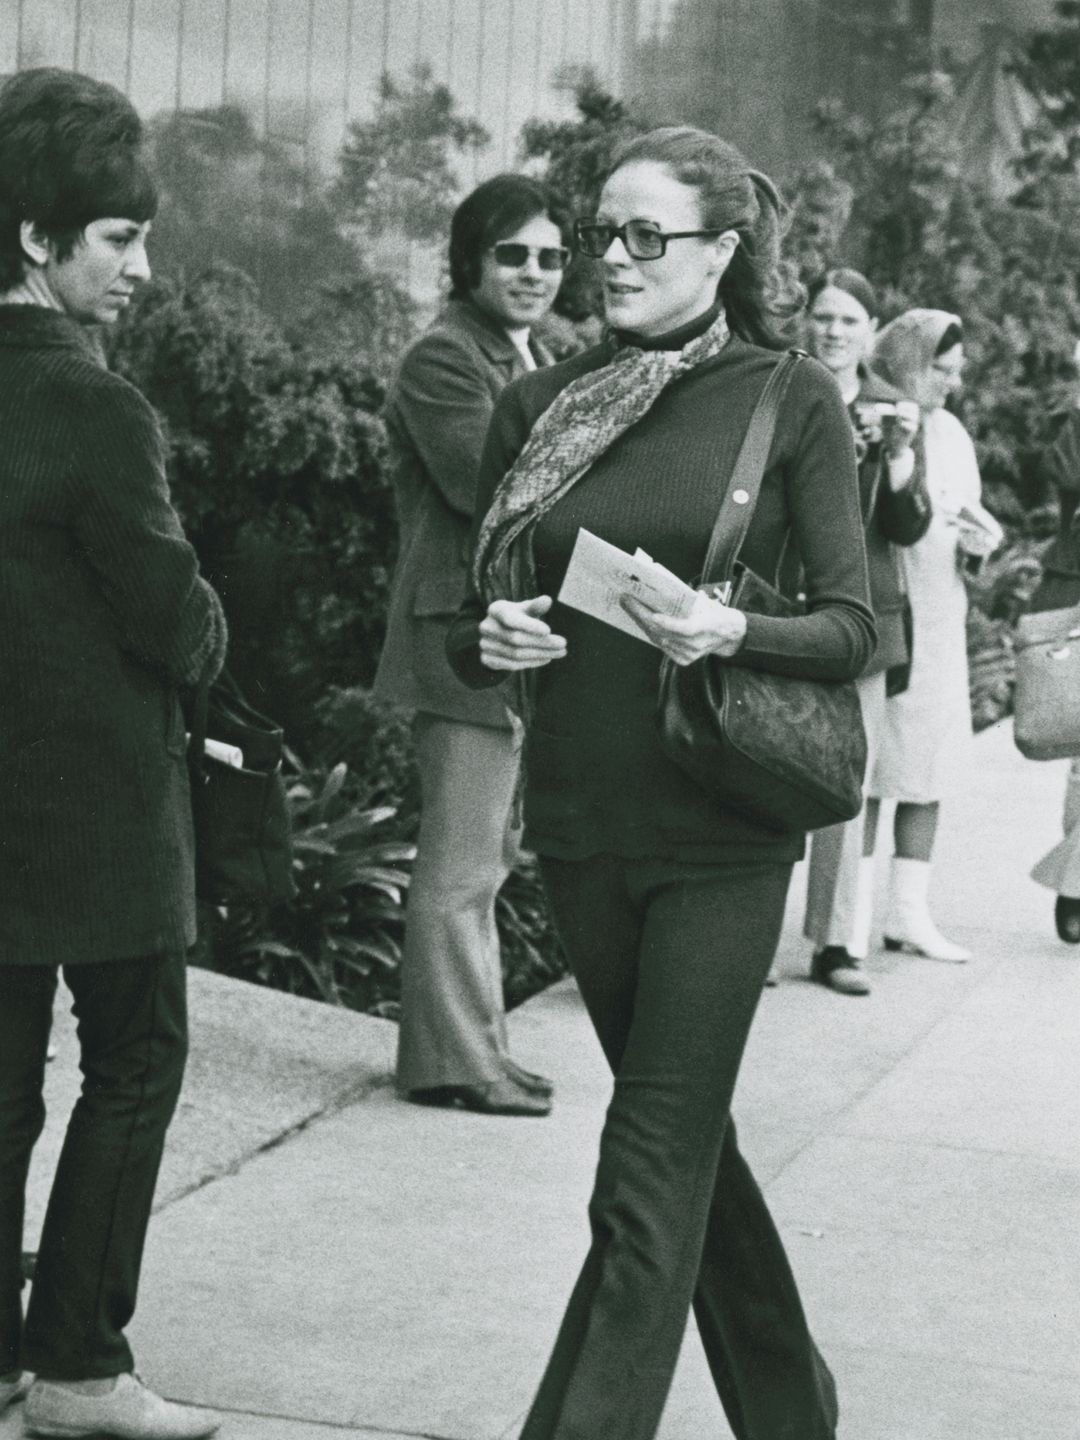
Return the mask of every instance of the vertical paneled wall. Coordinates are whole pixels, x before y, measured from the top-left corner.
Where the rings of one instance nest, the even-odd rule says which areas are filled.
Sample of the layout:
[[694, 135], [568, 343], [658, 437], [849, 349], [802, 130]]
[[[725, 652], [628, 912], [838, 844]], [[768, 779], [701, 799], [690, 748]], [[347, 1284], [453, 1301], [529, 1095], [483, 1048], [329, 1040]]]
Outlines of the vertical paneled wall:
[[557, 117], [570, 111], [566, 92], [555, 83], [566, 67], [590, 65], [616, 94], [621, 92], [640, 24], [657, 24], [667, 0], [0, 0], [0, 74], [39, 63], [76, 67], [123, 87], [144, 115], [179, 107], [207, 107], [230, 101], [242, 103], [269, 132], [307, 146], [315, 163], [328, 164], [340, 142], [347, 119], [370, 111], [381, 71], [404, 77], [416, 63], [427, 63], [450, 87], [462, 111], [479, 119], [492, 135], [492, 145], [477, 159], [474, 178], [514, 163], [520, 125], [531, 116]]

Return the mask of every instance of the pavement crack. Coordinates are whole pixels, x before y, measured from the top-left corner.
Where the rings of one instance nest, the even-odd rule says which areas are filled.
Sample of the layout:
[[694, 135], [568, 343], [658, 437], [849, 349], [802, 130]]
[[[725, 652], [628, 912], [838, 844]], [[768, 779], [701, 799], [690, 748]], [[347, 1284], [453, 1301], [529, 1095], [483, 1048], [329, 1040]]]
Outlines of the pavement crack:
[[253, 1146], [225, 1164], [171, 1192], [159, 1203], [154, 1206], [153, 1214], [158, 1214], [221, 1180], [235, 1177], [250, 1162], [287, 1144], [321, 1121], [331, 1117], [391, 1086], [394, 1076], [387, 1074], [373, 1077], [367, 1076], [355, 1085], [346, 1088], [321, 1107], [304, 1115], [264, 1141]]

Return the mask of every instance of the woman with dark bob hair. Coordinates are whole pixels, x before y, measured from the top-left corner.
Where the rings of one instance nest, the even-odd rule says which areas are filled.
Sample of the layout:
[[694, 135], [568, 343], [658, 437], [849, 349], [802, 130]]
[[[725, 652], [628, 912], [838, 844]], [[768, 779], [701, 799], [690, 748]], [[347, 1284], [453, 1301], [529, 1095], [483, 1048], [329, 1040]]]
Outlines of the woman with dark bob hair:
[[709, 538], [755, 405], [785, 343], [782, 323], [799, 305], [779, 261], [780, 203], [775, 187], [732, 146], [700, 130], [673, 126], [632, 139], [614, 156], [594, 216], [576, 226], [579, 248], [601, 261], [608, 337], [596, 348], [510, 386], [497, 405], [484, 451], [470, 595], [451, 631], [448, 650], [460, 676], [480, 688], [514, 675], [525, 720], [525, 843], [539, 854], [547, 894], [585, 1003], [615, 1077], [590, 1208], [592, 1241], [522, 1440], [646, 1440], [656, 1432], [692, 1302], [720, 1399], [738, 1440], [832, 1440], [838, 1415], [834, 1382], [811, 1337], [788, 1262], [759, 1190], [739, 1152], [729, 1110], [747, 1034], [778, 942], [792, 866], [804, 851], [804, 835], [772, 831], [711, 799], [662, 752], [655, 723], [660, 655], [686, 666], [710, 654], [763, 671], [840, 680], [860, 674], [874, 645], [850, 423], [834, 380], [809, 358], [795, 365], [741, 558], [762, 577], [774, 576], [790, 537], [803, 560], [807, 612], [795, 618], [764, 618], [700, 593], [688, 619], [671, 619], [625, 601], [646, 642], [554, 602], [580, 528], [632, 553], [640, 547], [688, 583], [700, 575]]
[[[137, 1380], [124, 1330], [133, 1315], [142, 1252], [165, 1134], [179, 1094], [186, 1054], [185, 959], [195, 933], [192, 819], [179, 691], [221, 668], [226, 629], [218, 599], [203, 579], [168, 495], [161, 433], [154, 413], [138, 391], [102, 367], [92, 328], [116, 321], [149, 271], [144, 244], [157, 198], [141, 149], [141, 123], [123, 94], [83, 75], [41, 68], [15, 75], [0, 90], [0, 641], [0, 751], [6, 761], [0, 864], [0, 1410], [26, 1393], [26, 1430], [41, 1436], [119, 1435], [134, 1440], [195, 1439], [217, 1428], [212, 1417], [159, 1398]], [[24, 1324], [20, 1272], [27, 1169], [44, 1121], [43, 1082], [54, 995], [61, 966], [77, 1018], [83, 1088], [71, 1116], [51, 1192]]]

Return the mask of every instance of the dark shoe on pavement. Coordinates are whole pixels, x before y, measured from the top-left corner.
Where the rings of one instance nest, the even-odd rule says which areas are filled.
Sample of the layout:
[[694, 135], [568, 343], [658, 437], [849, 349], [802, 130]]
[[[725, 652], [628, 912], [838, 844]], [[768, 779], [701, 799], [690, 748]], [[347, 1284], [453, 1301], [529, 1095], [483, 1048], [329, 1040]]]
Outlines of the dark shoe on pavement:
[[1065, 942], [1071, 944], [1080, 944], [1080, 899], [1058, 895], [1055, 905], [1055, 923], [1058, 935]]
[[860, 962], [849, 954], [843, 946], [827, 946], [813, 955], [810, 972], [812, 980], [845, 995], [860, 996], [869, 994], [871, 989], [868, 979], [862, 971]]
[[219, 1421], [204, 1411], [167, 1401], [150, 1390], [133, 1374], [118, 1375], [112, 1388], [104, 1393], [88, 1393], [60, 1382], [36, 1380], [31, 1387], [25, 1404], [24, 1423], [28, 1436], [65, 1437], [69, 1440], [79, 1440], [83, 1437], [110, 1437], [114, 1440], [201, 1440], [218, 1430]]
[[555, 1087], [553, 1081], [546, 1077], [527, 1070], [509, 1057], [505, 1057], [504, 1066], [512, 1081], [519, 1085], [530, 1093], [550, 1098], [554, 1093]]
[[476, 1085], [451, 1085], [410, 1090], [407, 1097], [411, 1102], [424, 1105], [463, 1109], [484, 1114], [535, 1117], [547, 1116], [551, 1109], [551, 1097], [529, 1092], [509, 1078]]

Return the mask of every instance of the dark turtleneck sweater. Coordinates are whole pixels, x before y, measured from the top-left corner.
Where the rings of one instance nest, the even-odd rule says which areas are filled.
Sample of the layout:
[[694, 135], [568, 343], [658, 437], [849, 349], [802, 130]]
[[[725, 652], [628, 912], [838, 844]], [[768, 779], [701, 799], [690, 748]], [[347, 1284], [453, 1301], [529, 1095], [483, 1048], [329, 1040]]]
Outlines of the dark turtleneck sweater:
[[[794, 861], [803, 853], [803, 836], [770, 832], [709, 799], [660, 751], [655, 716], [660, 654], [656, 648], [557, 603], [547, 619], [567, 641], [567, 655], [536, 671], [535, 705], [526, 741], [525, 842], [540, 854], [576, 859], [599, 853], [739, 863], [757, 860]], [[711, 530], [761, 388], [779, 356], [734, 337], [721, 353], [668, 385], [645, 416], [625, 432], [535, 527], [535, 552], [541, 592], [556, 596], [580, 526], [630, 553], [639, 546], [689, 583], [699, 575]], [[750, 615], [744, 644], [730, 663], [824, 680], [854, 678], [864, 669], [875, 646], [853, 446], [849, 419], [834, 380], [820, 364], [806, 358], [793, 372], [742, 560], [763, 577], [774, 577], [789, 530], [803, 560], [809, 613], [789, 620]], [[518, 455], [535, 421], [565, 385], [606, 363], [612, 352], [609, 342], [508, 386], [496, 407], [481, 464], [477, 516], [482, 516], [498, 483]], [[483, 604], [471, 594], [451, 629], [447, 653], [459, 677], [475, 687], [497, 684], [503, 677], [480, 662], [477, 627]], [[649, 341], [620, 336], [623, 342], [675, 350], [703, 332], [716, 316], [714, 309], [686, 327]]]

